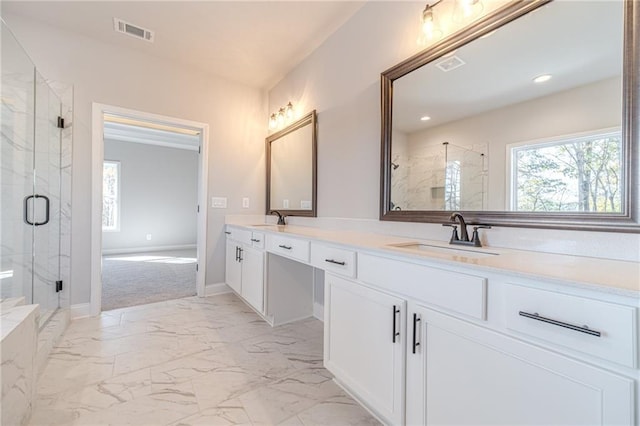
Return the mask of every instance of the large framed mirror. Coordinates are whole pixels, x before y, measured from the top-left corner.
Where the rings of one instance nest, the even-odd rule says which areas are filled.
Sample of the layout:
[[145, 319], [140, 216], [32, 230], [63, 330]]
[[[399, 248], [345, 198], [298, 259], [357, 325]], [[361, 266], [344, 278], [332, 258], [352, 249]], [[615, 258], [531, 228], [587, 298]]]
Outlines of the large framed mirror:
[[317, 124], [316, 111], [314, 110], [294, 123], [266, 138], [266, 158], [267, 162], [266, 191], [266, 213], [277, 209], [283, 215], [306, 216], [316, 217], [317, 212]]
[[470, 222], [507, 226], [640, 232], [639, 220], [640, 70], [640, 3], [632, 0], [580, 1], [514, 1], [381, 74], [382, 119], [381, 220], [432, 222], [447, 222], [452, 211], [462, 211]]

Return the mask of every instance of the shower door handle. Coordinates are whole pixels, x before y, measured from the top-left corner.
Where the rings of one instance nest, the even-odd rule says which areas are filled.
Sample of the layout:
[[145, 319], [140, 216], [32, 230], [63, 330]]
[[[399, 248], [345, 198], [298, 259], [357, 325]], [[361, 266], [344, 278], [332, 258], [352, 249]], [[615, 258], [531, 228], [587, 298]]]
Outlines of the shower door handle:
[[45, 220], [42, 222], [34, 222], [33, 225], [38, 226], [44, 225], [48, 223], [50, 219], [50, 200], [47, 196], [36, 194], [33, 196], [35, 199], [39, 198], [43, 198], [45, 201]]
[[34, 225], [34, 223], [29, 220], [29, 200], [35, 197], [34, 195], [29, 195], [24, 198], [23, 210], [24, 218], [24, 222], [29, 225]]

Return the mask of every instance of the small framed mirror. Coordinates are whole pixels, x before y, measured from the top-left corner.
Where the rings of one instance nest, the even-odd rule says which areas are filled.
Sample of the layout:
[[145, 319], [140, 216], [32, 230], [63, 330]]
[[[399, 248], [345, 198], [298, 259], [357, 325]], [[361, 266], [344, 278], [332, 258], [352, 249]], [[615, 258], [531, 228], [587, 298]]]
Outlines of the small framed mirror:
[[266, 138], [266, 157], [267, 163], [266, 174], [266, 214], [275, 209], [284, 215], [316, 217], [317, 213], [317, 124], [316, 111], [314, 110], [289, 126], [271, 135]]

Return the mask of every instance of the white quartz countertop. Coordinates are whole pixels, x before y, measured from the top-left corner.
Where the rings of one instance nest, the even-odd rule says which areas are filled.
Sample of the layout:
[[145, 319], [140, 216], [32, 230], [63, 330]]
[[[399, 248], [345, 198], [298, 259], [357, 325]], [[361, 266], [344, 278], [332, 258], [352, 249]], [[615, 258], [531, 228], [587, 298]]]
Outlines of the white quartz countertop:
[[[248, 228], [254, 231], [273, 233], [348, 246], [361, 250], [377, 252], [398, 257], [405, 257], [409, 260], [427, 261], [458, 266], [469, 266], [482, 270], [509, 273], [531, 279], [542, 278], [561, 284], [588, 288], [629, 297], [640, 298], [640, 263], [605, 259], [490, 247], [475, 248], [448, 244], [449, 242], [413, 239], [372, 233], [336, 230], [290, 225], [283, 226], [273, 225], [251, 225], [228, 223], [228, 225]], [[393, 247], [393, 245], [411, 244], [416, 243], [427, 245], [426, 250], [418, 250], [408, 247]]]

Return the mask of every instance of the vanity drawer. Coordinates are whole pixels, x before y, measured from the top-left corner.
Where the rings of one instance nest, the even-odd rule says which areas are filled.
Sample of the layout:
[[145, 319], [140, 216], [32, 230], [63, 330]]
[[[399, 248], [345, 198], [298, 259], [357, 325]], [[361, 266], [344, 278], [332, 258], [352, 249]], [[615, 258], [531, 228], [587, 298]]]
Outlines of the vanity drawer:
[[339, 248], [318, 243], [311, 243], [311, 263], [314, 267], [335, 273], [347, 277], [354, 278], [356, 274], [356, 251]]
[[264, 249], [265, 245], [265, 235], [264, 233], [256, 232], [252, 232], [251, 239], [251, 245], [256, 248], [263, 249]]
[[522, 286], [509, 284], [506, 288], [506, 325], [508, 329], [575, 350], [631, 367], [635, 367], [637, 363], [636, 346], [636, 308], [575, 296], [566, 295]]
[[309, 245], [310, 245], [309, 241], [293, 238], [285, 237], [277, 235], [269, 235], [267, 239], [267, 247], [270, 252], [297, 260], [307, 263], [309, 262], [310, 252]]
[[397, 294], [401, 294], [420, 302], [439, 307], [482, 320], [486, 320], [486, 300], [487, 278], [471, 275], [380, 257], [358, 253], [357, 275], [359, 280], [382, 288]]
[[244, 243], [249, 245], [251, 244], [252, 232], [248, 230], [234, 227], [230, 226], [226, 226], [225, 233], [228, 239], [232, 239], [237, 242]]

